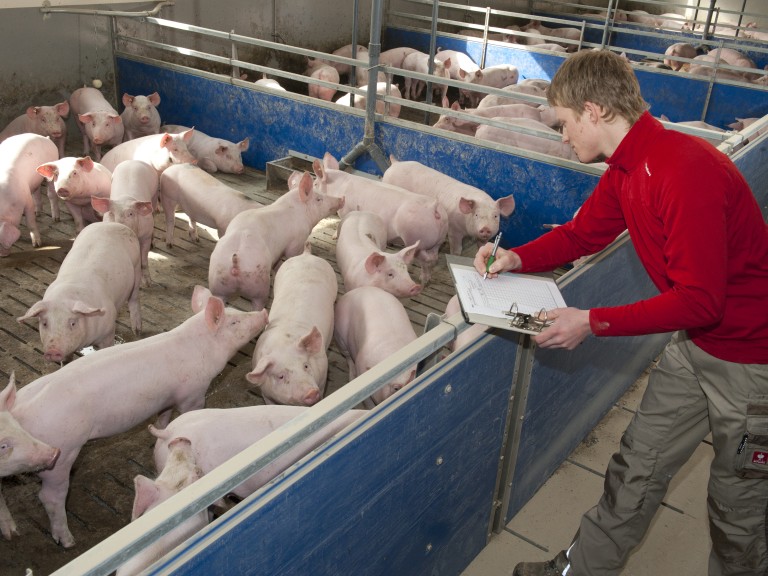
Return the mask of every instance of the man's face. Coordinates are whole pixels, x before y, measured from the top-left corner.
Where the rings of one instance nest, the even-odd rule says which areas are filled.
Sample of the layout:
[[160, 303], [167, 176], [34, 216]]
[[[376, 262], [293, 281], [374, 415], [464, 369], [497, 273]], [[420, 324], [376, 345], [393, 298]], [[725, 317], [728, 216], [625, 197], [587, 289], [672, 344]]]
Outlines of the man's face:
[[571, 145], [582, 164], [592, 162], [602, 154], [601, 141], [602, 137], [597, 128], [597, 123], [592, 121], [591, 112], [586, 109], [578, 114], [570, 108], [558, 106], [553, 106], [556, 116], [560, 123], [562, 130], [562, 141]]

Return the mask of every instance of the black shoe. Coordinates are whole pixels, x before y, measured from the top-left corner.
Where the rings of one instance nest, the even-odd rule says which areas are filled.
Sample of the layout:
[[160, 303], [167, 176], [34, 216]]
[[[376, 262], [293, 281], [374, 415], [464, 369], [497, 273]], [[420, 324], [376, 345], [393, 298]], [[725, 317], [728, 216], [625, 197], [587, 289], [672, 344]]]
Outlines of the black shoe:
[[566, 555], [565, 551], [561, 551], [554, 559], [544, 562], [527, 562], [519, 563], [515, 568], [512, 576], [568, 576], [571, 574], [570, 563]]

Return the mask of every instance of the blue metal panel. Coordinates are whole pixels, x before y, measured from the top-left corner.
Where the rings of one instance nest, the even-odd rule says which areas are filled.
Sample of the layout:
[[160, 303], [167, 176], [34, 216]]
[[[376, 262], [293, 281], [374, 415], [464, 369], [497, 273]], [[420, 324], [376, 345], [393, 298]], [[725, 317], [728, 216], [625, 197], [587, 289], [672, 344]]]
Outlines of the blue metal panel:
[[746, 153], [737, 155], [734, 162], [748, 182], [757, 200], [759, 206], [763, 214], [764, 218], [768, 219], [768, 138], [764, 138], [758, 142], [751, 145]]
[[257, 493], [206, 529], [196, 540], [209, 540], [195, 550], [193, 541], [173, 556], [180, 557], [190, 549], [194, 553], [174, 574], [247, 574], [312, 576], [438, 574], [442, 576], [458, 575], [486, 544], [514, 364], [517, 341], [506, 332], [500, 337], [492, 336], [443, 362], [423, 380], [405, 389], [338, 440], [307, 459], [285, 477]]

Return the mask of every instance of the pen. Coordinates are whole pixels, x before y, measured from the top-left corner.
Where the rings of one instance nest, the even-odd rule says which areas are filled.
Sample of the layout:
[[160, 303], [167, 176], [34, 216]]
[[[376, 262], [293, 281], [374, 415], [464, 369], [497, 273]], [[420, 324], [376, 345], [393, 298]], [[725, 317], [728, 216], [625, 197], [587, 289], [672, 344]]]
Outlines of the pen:
[[495, 258], [500, 241], [501, 237], [501, 232], [499, 232], [495, 238], [492, 250], [486, 264], [486, 271], [483, 276], [484, 279], [486, 279], [491, 265], [492, 265], [495, 260]]

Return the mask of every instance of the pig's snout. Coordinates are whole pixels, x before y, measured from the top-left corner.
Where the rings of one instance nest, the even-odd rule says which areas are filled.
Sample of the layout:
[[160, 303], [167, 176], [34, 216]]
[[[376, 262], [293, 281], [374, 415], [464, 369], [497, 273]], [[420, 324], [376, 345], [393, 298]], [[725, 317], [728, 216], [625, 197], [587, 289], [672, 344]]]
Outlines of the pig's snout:
[[93, 144], [97, 145], [101, 145], [104, 144], [104, 138], [100, 136], [94, 136], [92, 140]]
[[64, 188], [60, 188], [57, 192], [57, 195], [62, 199], [66, 199], [70, 198], [71, 194], [71, 193], [68, 189]]
[[421, 291], [423, 287], [419, 284], [414, 284], [412, 288], [411, 288], [409, 292], [409, 296], [414, 296], [418, 295]]
[[303, 403], [308, 406], [313, 405], [320, 401], [321, 397], [319, 389], [313, 388], [312, 390], [308, 391], [305, 395], [303, 399]]
[[54, 348], [49, 348], [44, 352], [44, 356], [45, 360], [51, 361], [59, 363], [64, 360], [64, 355], [62, 351], [58, 349]]
[[484, 227], [479, 230], [478, 235], [479, 239], [483, 241], [487, 241], [494, 235], [490, 228], [486, 227]]

